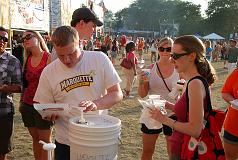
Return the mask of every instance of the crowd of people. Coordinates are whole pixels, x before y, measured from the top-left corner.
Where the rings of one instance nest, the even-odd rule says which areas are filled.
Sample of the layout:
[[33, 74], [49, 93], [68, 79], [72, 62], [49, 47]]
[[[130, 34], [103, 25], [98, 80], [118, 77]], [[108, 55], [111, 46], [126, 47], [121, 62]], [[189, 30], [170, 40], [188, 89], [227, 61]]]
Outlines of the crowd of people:
[[[186, 35], [173, 39], [167, 37], [159, 39], [150, 39], [146, 40], [142, 37], [114, 36], [107, 35], [98, 37], [94, 42], [91, 38], [96, 26], [104, 25], [89, 8], [80, 8], [73, 11], [71, 26], [62, 26], [57, 28], [51, 36], [52, 50], [48, 48], [46, 42], [41, 34], [32, 30], [26, 30], [21, 37], [22, 46], [25, 50], [21, 60], [5, 51], [8, 41], [8, 31], [0, 26], [0, 129], [0, 160], [6, 160], [6, 154], [12, 150], [12, 137], [14, 112], [13, 93], [21, 93], [19, 109], [24, 124], [32, 138], [33, 151], [35, 160], [47, 160], [47, 153], [43, 149], [39, 141], [52, 142], [52, 127], [55, 127], [55, 142], [56, 146], [55, 155], [55, 160], [70, 160], [70, 148], [68, 132], [68, 124], [69, 116], [61, 117], [55, 114], [43, 118], [33, 107], [33, 103], [65, 103], [72, 104], [78, 107], [85, 107], [85, 112], [96, 114], [107, 114], [107, 110], [124, 98], [129, 98], [135, 82], [138, 77], [138, 95], [142, 98], [152, 94], [161, 95], [166, 101], [165, 107], [171, 114], [165, 115], [158, 109], [149, 109], [150, 118], [164, 125], [159, 128], [150, 128], [145, 123], [141, 123], [142, 138], [143, 146], [141, 160], [148, 160], [152, 159], [158, 135], [163, 131], [166, 138], [168, 156], [170, 160], [177, 160], [181, 159], [183, 136], [187, 135], [197, 138], [201, 134], [209, 97], [206, 93], [206, 87], [202, 81], [206, 81], [210, 86], [216, 81], [216, 74], [211, 62], [224, 60], [224, 69], [228, 69], [229, 75], [221, 91], [222, 97], [229, 105], [224, 123], [224, 147], [226, 159], [230, 160], [238, 158], [238, 128], [235, 123], [238, 115], [238, 108], [230, 104], [238, 99], [237, 64], [238, 50], [236, 40], [229, 40], [229, 44], [218, 42], [212, 46], [210, 41], [202, 41], [193, 35]], [[121, 80], [115, 68], [116, 62], [127, 58], [130, 68], [122, 68], [125, 76], [126, 86], [122, 91], [120, 86]], [[179, 97], [172, 98], [169, 96], [174, 86], [181, 79], [188, 81], [184, 85], [186, 92], [181, 93]], [[146, 68], [150, 72], [143, 71], [145, 54], [151, 54], [151, 64]], [[71, 80], [77, 76], [79, 81], [74, 81], [68, 86], [62, 87], [61, 83]], [[80, 76], [88, 76], [89, 85], [84, 86]], [[79, 111], [72, 109], [70, 117], [77, 115]]]

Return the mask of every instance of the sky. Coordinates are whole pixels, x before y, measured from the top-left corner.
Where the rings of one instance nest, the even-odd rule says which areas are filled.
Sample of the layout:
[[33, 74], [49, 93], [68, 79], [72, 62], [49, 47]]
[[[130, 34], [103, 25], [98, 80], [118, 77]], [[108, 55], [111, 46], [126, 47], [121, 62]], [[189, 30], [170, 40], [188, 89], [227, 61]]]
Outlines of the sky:
[[[129, 6], [134, 0], [104, 0], [104, 3], [107, 9], [111, 10], [114, 14], [115, 13], [120, 10]], [[207, 8], [207, 2], [210, 0], [184, 0], [182, 1], [187, 1], [192, 2], [197, 5], [200, 4], [202, 9], [202, 13], [204, 13], [204, 12]], [[99, 2], [102, 0], [95, 0]]]

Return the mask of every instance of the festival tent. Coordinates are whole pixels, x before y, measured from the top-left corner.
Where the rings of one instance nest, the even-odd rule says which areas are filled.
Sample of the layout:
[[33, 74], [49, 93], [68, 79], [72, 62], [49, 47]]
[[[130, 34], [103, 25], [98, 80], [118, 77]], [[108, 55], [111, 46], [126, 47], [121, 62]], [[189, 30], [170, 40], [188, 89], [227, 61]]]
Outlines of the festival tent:
[[222, 40], [226, 39], [221, 36], [215, 33], [212, 33], [208, 35], [203, 37], [203, 39], [216, 40]]
[[197, 36], [195, 37], [202, 39], [203, 38], [200, 34], [197, 33], [193, 36]]

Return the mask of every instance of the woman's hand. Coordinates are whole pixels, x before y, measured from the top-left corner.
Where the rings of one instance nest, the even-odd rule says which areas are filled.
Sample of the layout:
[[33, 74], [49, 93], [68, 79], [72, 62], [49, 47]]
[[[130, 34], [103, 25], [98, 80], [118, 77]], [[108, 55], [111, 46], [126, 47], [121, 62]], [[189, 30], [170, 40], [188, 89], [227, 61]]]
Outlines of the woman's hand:
[[139, 80], [146, 82], [150, 81], [149, 80], [148, 75], [148, 73], [142, 70], [140, 74], [139, 75]]
[[164, 124], [165, 121], [167, 117], [164, 115], [162, 113], [159, 108], [153, 108], [155, 109], [150, 109], [149, 113], [151, 114], [151, 118]]
[[174, 104], [170, 102], [166, 101], [165, 105], [165, 109], [170, 109], [168, 110], [174, 111]]

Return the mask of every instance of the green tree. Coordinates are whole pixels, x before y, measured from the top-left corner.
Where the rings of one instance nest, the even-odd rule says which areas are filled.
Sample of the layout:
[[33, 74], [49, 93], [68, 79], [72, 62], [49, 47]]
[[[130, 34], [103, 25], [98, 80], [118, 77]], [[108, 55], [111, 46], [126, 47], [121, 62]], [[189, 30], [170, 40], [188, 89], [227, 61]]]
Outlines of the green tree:
[[201, 10], [201, 6], [200, 5], [196, 5], [190, 2], [179, 2], [176, 6], [174, 10], [174, 13], [172, 14], [175, 20], [175, 23], [178, 23], [180, 27], [179, 28], [179, 33], [180, 35], [187, 34], [194, 34], [198, 32], [202, 32], [202, 30], [201, 23], [203, 19], [202, 18], [200, 10]]
[[106, 11], [104, 14], [104, 27], [107, 31], [108, 30], [112, 27], [115, 22], [115, 18], [113, 13], [111, 12], [113, 11]]
[[139, 30], [154, 31], [162, 33], [165, 33], [165, 29], [170, 35], [176, 32], [177, 27], [174, 26], [179, 26], [179, 34], [193, 34], [199, 32], [203, 32], [203, 26], [200, 24], [205, 24], [201, 15], [200, 9], [201, 7], [200, 5], [196, 5], [190, 2], [185, 2], [178, 0], [136, 0], [127, 8], [120, 11], [115, 14], [115, 25], [116, 29], [122, 28], [127, 29], [134, 30], [132, 29]]
[[211, 0], [208, 4], [208, 8], [206, 11], [206, 13], [208, 17], [206, 20], [206, 25], [211, 32], [215, 32], [223, 36], [228, 37], [230, 33], [238, 32], [238, 15], [237, 17], [238, 9], [238, 4], [237, 0]]

